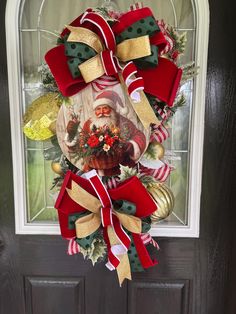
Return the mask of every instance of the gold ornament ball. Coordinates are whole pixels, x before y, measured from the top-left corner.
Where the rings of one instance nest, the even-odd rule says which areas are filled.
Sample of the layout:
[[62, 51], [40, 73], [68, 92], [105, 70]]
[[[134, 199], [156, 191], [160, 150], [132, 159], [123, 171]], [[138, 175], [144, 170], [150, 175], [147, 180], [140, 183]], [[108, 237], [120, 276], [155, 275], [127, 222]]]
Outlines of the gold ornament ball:
[[165, 153], [165, 149], [163, 145], [157, 142], [153, 143], [153, 144], [156, 156], [156, 158], [161, 159], [163, 158]]
[[171, 190], [166, 185], [162, 184], [158, 184], [150, 189], [149, 188], [149, 193], [150, 193], [158, 208], [151, 216], [152, 221], [153, 223], [157, 222], [166, 218], [172, 213], [174, 206], [174, 196]]
[[51, 164], [51, 167], [52, 169], [56, 174], [63, 175], [62, 167], [61, 166], [59, 162], [54, 162], [54, 160]]

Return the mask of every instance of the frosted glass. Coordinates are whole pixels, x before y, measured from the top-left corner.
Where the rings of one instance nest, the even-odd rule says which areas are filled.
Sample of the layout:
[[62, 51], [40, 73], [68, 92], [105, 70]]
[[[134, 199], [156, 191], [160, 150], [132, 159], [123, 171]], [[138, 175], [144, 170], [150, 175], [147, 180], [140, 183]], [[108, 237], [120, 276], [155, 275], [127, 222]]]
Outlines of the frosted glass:
[[[22, 69], [22, 114], [30, 103], [44, 93], [43, 92], [40, 75], [38, 72], [38, 66], [43, 62], [45, 53], [56, 44], [57, 34], [59, 34], [65, 25], [81, 14], [88, 6], [96, 7], [104, 1], [53, 0], [26, 0], [22, 2], [20, 28], [21, 55]], [[164, 144], [168, 152], [171, 156], [168, 160], [176, 169], [172, 173], [167, 183], [172, 189], [176, 199], [176, 203], [173, 214], [160, 224], [171, 226], [183, 225], [187, 224], [188, 214], [188, 182], [189, 164], [191, 119], [193, 87], [193, 82], [189, 82], [181, 88], [185, 91], [186, 99], [186, 105], [178, 110], [173, 119], [168, 125], [170, 137]], [[42, 143], [25, 139], [26, 182], [27, 190], [28, 209], [27, 216], [29, 222], [36, 223], [40, 222], [47, 223], [55, 222], [57, 219], [57, 215], [56, 211], [53, 207], [54, 201], [51, 189], [52, 182], [55, 176], [51, 169], [51, 161], [45, 160], [44, 156], [47, 151], [52, 145], [50, 141]], [[168, 23], [174, 26], [181, 32], [187, 31], [187, 44], [186, 53], [180, 60], [180, 65], [188, 62], [194, 60], [195, 27], [194, 10], [191, 0], [145, 0], [144, 4], [151, 7], [157, 19], [163, 19]], [[116, 1], [121, 11], [127, 10], [133, 1], [122, 0]]]

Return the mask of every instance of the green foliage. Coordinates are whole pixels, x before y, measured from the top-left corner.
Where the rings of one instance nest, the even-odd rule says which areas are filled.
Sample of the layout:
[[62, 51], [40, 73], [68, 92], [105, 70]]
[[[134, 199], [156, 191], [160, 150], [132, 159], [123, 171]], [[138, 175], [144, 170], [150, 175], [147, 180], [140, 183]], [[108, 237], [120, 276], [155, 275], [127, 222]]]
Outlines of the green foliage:
[[145, 152], [144, 157], [147, 159], [156, 160], [156, 157], [155, 144], [150, 142], [146, 151]]
[[157, 184], [157, 181], [151, 176], [143, 176], [139, 178], [141, 179], [140, 180], [147, 190], [148, 189], [152, 187], [152, 186]]
[[80, 247], [80, 251], [83, 255], [85, 259], [90, 259], [93, 265], [94, 266], [98, 261], [102, 261], [105, 257], [107, 248], [104, 239], [100, 236], [101, 237], [96, 237], [93, 241], [91, 245], [88, 249], [84, 249], [83, 247]]
[[188, 63], [182, 66], [183, 74], [182, 73], [181, 85], [185, 84], [188, 81], [192, 79], [198, 75], [198, 73], [199, 67], [195, 66], [195, 63], [193, 62], [189, 62], [191, 63]]
[[42, 63], [41, 66], [38, 67], [38, 71], [41, 75], [41, 79], [44, 87], [47, 91], [56, 92], [60, 93], [59, 92], [56, 82], [50, 70], [48, 65], [44, 63]]
[[120, 165], [120, 170], [121, 172], [119, 176], [120, 181], [122, 182], [129, 178], [133, 176], [138, 176], [138, 171], [136, 167], [132, 168], [131, 168], [127, 166]]
[[120, 169], [121, 173], [119, 176], [120, 182], [122, 182], [128, 179], [133, 176], [137, 176], [141, 182], [145, 187], [145, 188], [149, 188], [150, 187], [154, 184], [156, 184], [156, 180], [151, 176], [145, 175], [146, 176], [142, 176], [139, 172], [138, 168], [137, 167], [133, 168], [127, 167], [129, 166], [124, 166], [120, 165]]
[[185, 50], [187, 39], [187, 33], [185, 32], [181, 34], [176, 31], [172, 26], [171, 29], [171, 33], [170, 33], [172, 37], [175, 41], [175, 47], [174, 45], [175, 50], [176, 50], [181, 54], [183, 54]]

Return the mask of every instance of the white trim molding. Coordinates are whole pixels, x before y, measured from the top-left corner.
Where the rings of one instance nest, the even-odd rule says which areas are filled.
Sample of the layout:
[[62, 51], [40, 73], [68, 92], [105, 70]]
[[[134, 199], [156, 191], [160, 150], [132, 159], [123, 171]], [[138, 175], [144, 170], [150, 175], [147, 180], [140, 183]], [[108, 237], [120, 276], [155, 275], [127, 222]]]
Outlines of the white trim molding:
[[208, 51], [209, 29], [210, 22], [209, 17], [209, 5], [208, 0], [195, 0], [196, 18], [196, 35], [195, 64], [200, 68], [199, 73], [195, 79], [195, 82], [193, 100], [194, 106], [192, 111], [191, 134], [191, 140], [189, 164], [189, 181], [188, 204], [188, 222], [187, 226], [163, 226], [158, 224], [157, 226], [152, 228], [151, 233], [152, 236], [175, 237], [199, 237], [200, 227], [200, 210], [202, 179], [203, 148], [204, 138], [205, 106], [205, 92], [207, 68]]
[[[60, 234], [60, 229], [58, 224], [51, 224], [27, 223], [27, 206], [25, 172], [25, 164], [24, 141], [22, 129], [22, 110], [23, 110], [21, 90], [22, 84], [22, 78], [20, 56], [19, 22], [21, 15], [20, 9], [21, 5], [24, 1], [20, 0], [8, 0], [6, 8], [6, 29], [9, 91], [10, 104], [11, 126], [14, 184], [15, 224], [15, 230], [17, 234]], [[196, 40], [195, 59], [196, 63], [200, 68], [199, 75], [195, 78], [194, 99], [194, 106], [192, 111], [191, 134], [189, 185], [188, 206], [188, 222], [187, 226], [171, 226], [159, 224], [151, 229], [151, 236], [178, 237], [199, 237], [199, 232], [200, 210], [203, 150], [204, 132], [205, 94], [207, 63], [208, 42], [209, 28], [209, 9], [208, 0], [195, 0], [196, 22]]]

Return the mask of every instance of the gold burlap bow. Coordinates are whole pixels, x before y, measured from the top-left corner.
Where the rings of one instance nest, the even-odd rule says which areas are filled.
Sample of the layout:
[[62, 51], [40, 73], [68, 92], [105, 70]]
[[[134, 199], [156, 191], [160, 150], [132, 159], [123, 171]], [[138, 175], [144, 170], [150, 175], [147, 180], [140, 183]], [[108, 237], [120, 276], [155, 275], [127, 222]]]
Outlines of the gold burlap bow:
[[[101, 223], [101, 219], [100, 210], [102, 206], [100, 200], [95, 197], [88, 192], [72, 180], [71, 189], [66, 189], [68, 194], [72, 200], [92, 213], [76, 220], [75, 224], [76, 232], [76, 236], [79, 238], [83, 238], [90, 235], [96, 231], [100, 227]], [[113, 214], [115, 214], [119, 220], [122, 226], [128, 230], [133, 233], [141, 233], [142, 227], [142, 223], [140, 218], [122, 213], [117, 212], [113, 208]], [[120, 286], [125, 278], [131, 280], [131, 273], [129, 261], [127, 253], [125, 254], [119, 255], [120, 263], [117, 268], [117, 272], [119, 280]], [[111, 226], [109, 226], [107, 230], [109, 239], [111, 246], [119, 245], [120, 242]]]
[[[97, 53], [97, 55], [84, 62], [78, 66], [82, 76], [86, 83], [88, 83], [100, 77], [105, 74], [105, 71], [102, 62], [100, 54], [105, 48], [99, 36], [91, 30], [80, 27], [66, 26], [71, 32], [67, 40], [69, 42], [80, 42], [86, 44], [94, 49]], [[128, 39], [117, 45], [115, 54], [121, 62], [125, 62], [136, 59], [148, 56], [151, 54], [151, 48], [148, 34], [137, 38]]]
[[[80, 42], [86, 44], [94, 49], [98, 54], [83, 63], [78, 66], [78, 67], [83, 78], [86, 83], [91, 82], [105, 74], [105, 70], [103, 64], [100, 53], [105, 50], [105, 48], [99, 36], [91, 30], [80, 27], [66, 26], [71, 32], [67, 40], [69, 42]], [[121, 62], [125, 62], [136, 59], [148, 56], [151, 54], [151, 49], [149, 36], [147, 35], [136, 38], [128, 39], [117, 45], [115, 55]], [[154, 112], [149, 103], [148, 99], [143, 91], [139, 91], [140, 97], [140, 101], [135, 102], [129, 96], [128, 98], [132, 106], [144, 127], [146, 129], [148, 129], [151, 123], [158, 125], [160, 125], [160, 122], [157, 118]], [[121, 84], [127, 96], [127, 88], [124, 83], [122, 78], [121, 80]], [[120, 78], [123, 76], [119, 75]]]

